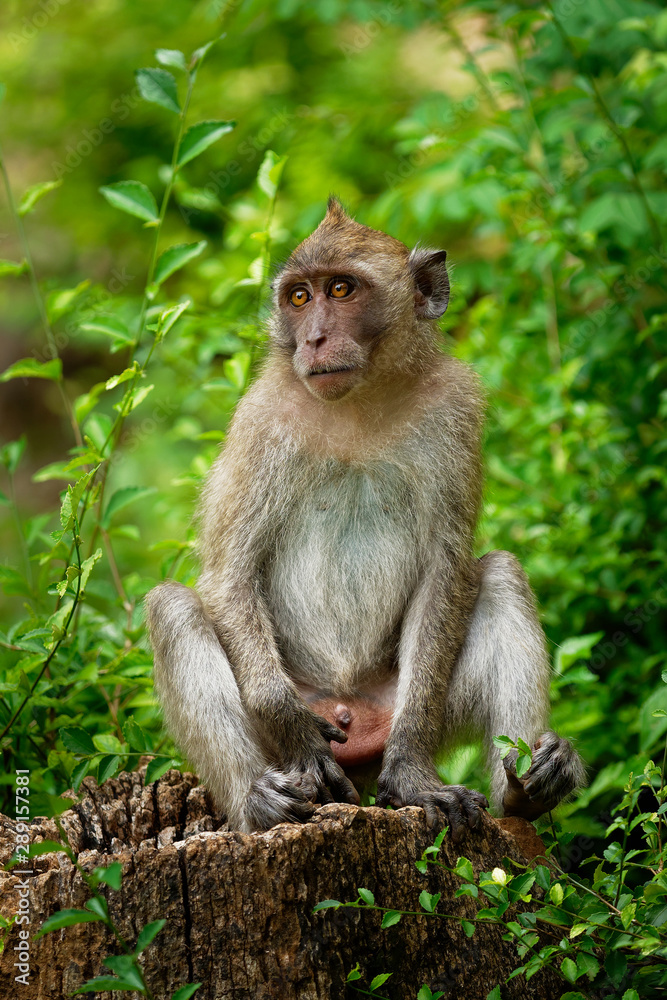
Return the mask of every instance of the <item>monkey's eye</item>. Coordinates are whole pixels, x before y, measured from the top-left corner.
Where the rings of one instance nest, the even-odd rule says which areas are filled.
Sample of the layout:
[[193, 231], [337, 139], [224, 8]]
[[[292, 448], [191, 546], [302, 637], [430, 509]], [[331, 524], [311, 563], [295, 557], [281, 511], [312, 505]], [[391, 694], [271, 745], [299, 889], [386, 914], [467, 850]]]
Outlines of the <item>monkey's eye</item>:
[[292, 290], [290, 294], [290, 301], [293, 306], [299, 307], [307, 303], [311, 297], [306, 288], [300, 287]]
[[353, 291], [353, 287], [352, 283], [344, 279], [334, 279], [329, 289], [329, 295], [336, 298], [340, 298], [347, 297]]

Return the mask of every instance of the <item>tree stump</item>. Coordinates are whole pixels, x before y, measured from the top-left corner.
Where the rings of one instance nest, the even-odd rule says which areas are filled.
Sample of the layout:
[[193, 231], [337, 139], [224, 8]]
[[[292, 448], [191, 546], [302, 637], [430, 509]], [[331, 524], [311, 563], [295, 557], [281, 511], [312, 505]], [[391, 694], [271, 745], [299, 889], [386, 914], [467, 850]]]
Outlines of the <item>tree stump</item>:
[[[72, 847], [85, 871], [119, 860], [124, 868], [120, 892], [102, 887], [112, 916], [125, 939], [134, 942], [143, 925], [166, 917], [166, 926], [144, 953], [144, 971], [156, 999], [166, 1000], [184, 983], [202, 982], [196, 1000], [293, 1000], [339, 1000], [360, 995], [345, 984], [347, 973], [359, 962], [366, 986], [377, 973], [393, 973], [380, 994], [413, 1000], [423, 983], [455, 1000], [482, 1000], [517, 964], [517, 951], [496, 926], [482, 925], [467, 939], [459, 923], [425, 916], [406, 917], [387, 930], [380, 930], [380, 914], [352, 908], [313, 913], [314, 904], [325, 899], [355, 900], [358, 886], [372, 890], [379, 905], [418, 911], [420, 891], [442, 892], [439, 911], [471, 917], [477, 909], [470, 897], [454, 898], [460, 879], [434, 868], [422, 876], [413, 864], [434, 840], [420, 808], [391, 811], [337, 804], [322, 806], [307, 825], [283, 824], [266, 833], [248, 835], [229, 831], [194, 776], [173, 770], [151, 786], [143, 787], [143, 771], [118, 776], [101, 787], [86, 778], [83, 798], [60, 817]], [[27, 882], [29, 891], [30, 973], [28, 986], [14, 983], [18, 926], [12, 928], [1, 962], [0, 997], [24, 1000], [62, 1000], [87, 979], [107, 972], [101, 959], [120, 950], [103, 923], [77, 924], [32, 940], [45, 919], [59, 909], [83, 907], [90, 892], [64, 852], [34, 857]], [[445, 837], [441, 857], [452, 867], [460, 854], [470, 858], [476, 873], [501, 865], [504, 856], [524, 863], [543, 849], [531, 825], [519, 820], [498, 821], [486, 815], [483, 830], [455, 846]], [[503, 989], [503, 998], [550, 1000], [561, 994], [550, 974], [540, 973], [527, 982], [519, 976]], [[21, 875], [3, 871], [0, 909], [6, 917], [18, 911]], [[15, 846], [15, 821], [0, 815], [0, 861], [6, 864]], [[33, 820], [31, 840], [60, 839], [53, 820]], [[98, 993], [103, 1000], [139, 997], [139, 993]]]

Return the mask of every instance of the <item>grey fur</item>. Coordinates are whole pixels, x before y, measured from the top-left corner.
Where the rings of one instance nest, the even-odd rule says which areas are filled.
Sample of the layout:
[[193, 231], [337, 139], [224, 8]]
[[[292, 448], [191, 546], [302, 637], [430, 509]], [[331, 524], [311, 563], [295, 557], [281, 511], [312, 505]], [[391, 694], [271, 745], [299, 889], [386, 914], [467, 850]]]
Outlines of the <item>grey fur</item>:
[[[331, 741], [345, 742], [345, 734], [309, 709], [296, 687], [303, 682], [326, 695], [355, 696], [377, 682], [397, 680], [394, 715], [378, 782], [378, 803], [421, 804], [432, 824], [445, 816], [457, 836], [464, 822], [476, 829], [487, 801], [477, 792], [442, 786], [432, 761], [438, 748], [462, 729], [482, 732], [488, 746], [494, 734], [541, 742], [530, 773], [521, 780], [489, 749], [495, 805], [527, 816], [582, 782], [582, 767], [569, 743], [547, 733], [549, 665], [534, 600], [522, 569], [511, 554], [496, 552], [476, 561], [471, 550], [480, 506], [482, 402], [476, 379], [468, 369], [439, 352], [432, 318], [446, 307], [444, 255], [420, 250], [411, 256], [399, 242], [355, 224], [334, 204], [321, 227], [296, 251], [276, 283], [272, 352], [265, 370], [239, 404], [224, 449], [210, 473], [201, 504], [201, 575], [195, 592], [174, 583], [159, 586], [147, 598], [157, 688], [168, 727], [236, 829], [251, 830], [309, 817], [313, 801], [359, 801], [356, 791], [332, 755]], [[341, 328], [332, 331], [331, 304], [296, 328], [286, 292], [301, 275], [317, 275], [318, 260], [327, 260], [332, 274], [357, 274], [377, 321], [355, 337], [354, 309], [341, 312]], [[343, 394], [320, 397], [305, 384], [319, 357], [311, 343], [323, 341], [323, 366], [353, 363], [354, 375]], [[415, 278], [415, 268], [433, 270], [431, 285]]]

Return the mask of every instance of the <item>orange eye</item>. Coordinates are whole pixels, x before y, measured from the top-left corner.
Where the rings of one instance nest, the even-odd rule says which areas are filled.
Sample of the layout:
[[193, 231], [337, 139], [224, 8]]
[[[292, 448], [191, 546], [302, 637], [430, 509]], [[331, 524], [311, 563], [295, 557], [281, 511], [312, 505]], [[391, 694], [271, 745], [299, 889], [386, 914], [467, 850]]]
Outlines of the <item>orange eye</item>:
[[299, 307], [305, 304], [309, 301], [310, 297], [309, 293], [304, 287], [293, 289], [290, 295], [290, 301], [294, 306]]
[[335, 279], [329, 289], [329, 293], [332, 297], [341, 298], [348, 296], [352, 290], [352, 286], [347, 280]]

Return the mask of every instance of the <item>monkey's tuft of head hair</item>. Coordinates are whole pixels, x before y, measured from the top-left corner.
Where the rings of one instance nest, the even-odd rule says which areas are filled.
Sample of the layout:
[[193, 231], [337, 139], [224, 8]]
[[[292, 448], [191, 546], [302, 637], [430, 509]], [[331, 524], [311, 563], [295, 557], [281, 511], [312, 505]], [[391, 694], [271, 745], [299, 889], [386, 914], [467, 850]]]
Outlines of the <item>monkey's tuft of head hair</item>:
[[294, 250], [287, 263], [286, 268], [307, 269], [317, 264], [341, 270], [365, 258], [376, 260], [386, 258], [386, 262], [403, 265], [408, 261], [410, 251], [407, 246], [392, 236], [364, 225], [351, 218], [335, 196], [329, 196], [326, 215], [315, 231]]

